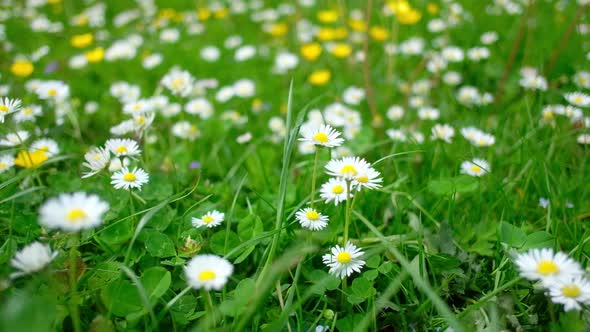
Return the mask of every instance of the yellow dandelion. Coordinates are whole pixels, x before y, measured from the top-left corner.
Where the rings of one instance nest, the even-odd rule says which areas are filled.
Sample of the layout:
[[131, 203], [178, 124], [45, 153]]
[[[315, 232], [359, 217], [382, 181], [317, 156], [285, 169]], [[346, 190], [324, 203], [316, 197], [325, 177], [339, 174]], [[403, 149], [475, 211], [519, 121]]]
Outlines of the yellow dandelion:
[[26, 168], [32, 168], [36, 167], [40, 165], [48, 159], [48, 156], [45, 151], [39, 149], [32, 152], [25, 151], [25, 150], [19, 152], [17, 156], [14, 161], [15, 165]]
[[34, 66], [31, 61], [25, 60], [17, 60], [12, 63], [10, 70], [15, 76], [24, 77], [31, 75], [34, 70]]
[[70, 42], [73, 47], [79, 48], [83, 48], [87, 47], [93, 43], [94, 38], [92, 33], [84, 33], [86, 34], [74, 35], [70, 40]]
[[317, 70], [313, 72], [312, 72], [307, 81], [313, 85], [325, 85], [330, 80], [331, 76], [331, 72], [328, 70]]

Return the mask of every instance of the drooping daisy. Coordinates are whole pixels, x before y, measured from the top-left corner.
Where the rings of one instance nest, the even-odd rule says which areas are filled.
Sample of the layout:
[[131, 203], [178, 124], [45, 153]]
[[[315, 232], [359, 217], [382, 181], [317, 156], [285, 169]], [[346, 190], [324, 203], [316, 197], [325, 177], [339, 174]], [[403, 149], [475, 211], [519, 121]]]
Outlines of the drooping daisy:
[[366, 168], [370, 167], [370, 164], [363, 159], [358, 157], [345, 157], [341, 159], [335, 159], [331, 160], [326, 164], [327, 174], [338, 177], [348, 180], [354, 180], [356, 176], [365, 171]]
[[39, 220], [40, 224], [50, 229], [60, 229], [73, 232], [85, 229], [93, 228], [101, 224], [103, 214], [107, 212], [109, 208], [108, 204], [100, 199], [97, 195], [88, 194], [83, 192], [76, 192], [69, 194], [62, 194], [56, 198], [52, 198], [48, 200], [41, 206], [40, 211]]
[[379, 176], [381, 176], [380, 172], [376, 171], [373, 167], [366, 167], [361, 169], [354, 178], [352, 185], [355, 188], [359, 191], [364, 188], [369, 189], [376, 189], [381, 187], [380, 183], [384, 180]]
[[490, 166], [488, 162], [482, 159], [476, 158], [470, 161], [466, 161], [462, 162], [460, 173], [476, 177], [480, 177], [484, 175], [490, 171]]
[[132, 170], [129, 170], [126, 165], [120, 170], [114, 173], [111, 178], [111, 183], [115, 189], [122, 189], [128, 190], [132, 188], [137, 188], [139, 191], [143, 185], [149, 181], [149, 175], [141, 168], [136, 167]]
[[316, 230], [320, 230], [326, 227], [328, 223], [328, 216], [323, 215], [316, 210], [312, 208], [306, 208], [299, 210], [296, 214], [296, 219], [298, 220], [302, 227], [307, 228], [314, 231]]
[[515, 262], [519, 269], [523, 277], [532, 280], [540, 280], [546, 285], [555, 280], [568, 276], [572, 277], [582, 275], [583, 271], [579, 264], [564, 253], [560, 252], [555, 253], [552, 248], [544, 248], [542, 249], [532, 249], [527, 252], [519, 254], [516, 258]]
[[571, 93], [565, 93], [564, 97], [570, 104], [579, 107], [586, 107], [590, 106], [590, 96], [586, 94], [579, 92], [575, 92]]
[[33, 273], [41, 270], [51, 262], [59, 253], [52, 251], [49, 245], [47, 245], [36, 241], [26, 246], [15, 254], [11, 261], [11, 265], [21, 271], [11, 274], [11, 278]]
[[0, 123], [4, 123], [4, 116], [14, 112], [18, 112], [20, 110], [21, 106], [21, 100], [19, 99], [0, 98]]
[[322, 256], [323, 263], [327, 265], [330, 268], [329, 273], [342, 279], [350, 275], [354, 272], [359, 272], [365, 264], [365, 261], [360, 258], [364, 253], [363, 251], [348, 241], [344, 247], [344, 248], [337, 245], [331, 249], [331, 253]]
[[215, 210], [205, 213], [201, 218], [197, 218], [193, 217], [192, 219], [192, 223], [194, 227], [199, 228], [203, 227], [212, 228], [217, 226], [221, 224], [224, 220], [224, 213]]
[[553, 281], [548, 285], [549, 296], [551, 296], [551, 300], [555, 303], [559, 303], [564, 305], [564, 311], [577, 310], [581, 310], [581, 304], [590, 305], [590, 282], [582, 276], [572, 276], [574, 277], [560, 278]]
[[198, 255], [192, 258], [187, 264], [184, 269], [185, 274], [188, 284], [195, 289], [216, 290], [220, 290], [227, 282], [233, 271], [233, 265], [227, 260], [219, 256], [208, 254], [203, 255]]
[[115, 156], [119, 157], [124, 156], [133, 156], [140, 155], [141, 151], [138, 146], [137, 142], [131, 139], [108, 139], [105, 144], [106, 149], [112, 152]]
[[14, 164], [14, 157], [10, 155], [4, 155], [0, 156], [0, 174], [6, 171], [11, 168]]
[[110, 160], [110, 152], [103, 148], [92, 147], [89, 152], [84, 155], [86, 162], [82, 165], [90, 169], [90, 171], [83, 174], [82, 178], [87, 178], [96, 174], [105, 168], [108, 164]]
[[[338, 178], [331, 178], [329, 181], [323, 184], [320, 190], [320, 197], [325, 200], [325, 203], [329, 203], [333, 200], [335, 205], [337, 205], [341, 202], [347, 200], [347, 183], [344, 179]], [[352, 191], [349, 195], [352, 197]]]
[[340, 137], [341, 133], [328, 125], [322, 124], [318, 127], [313, 125], [308, 126], [302, 133], [303, 137], [298, 140], [308, 142], [315, 145], [325, 146], [330, 148], [339, 146], [343, 143], [344, 139]]

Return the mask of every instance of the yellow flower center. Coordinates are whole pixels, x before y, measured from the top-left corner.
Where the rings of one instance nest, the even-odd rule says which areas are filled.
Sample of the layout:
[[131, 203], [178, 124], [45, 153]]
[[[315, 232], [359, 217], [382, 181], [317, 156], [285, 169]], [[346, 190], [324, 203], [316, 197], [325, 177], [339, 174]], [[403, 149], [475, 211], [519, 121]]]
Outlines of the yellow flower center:
[[337, 261], [342, 264], [346, 264], [350, 262], [352, 259], [350, 253], [343, 251], [338, 254], [336, 258]]
[[[27, 108], [23, 110], [24, 114], [29, 115], [33, 113], [33, 110], [31, 108]], [[0, 105], [0, 109], [1, 111], [1, 107]]]
[[537, 267], [537, 272], [540, 274], [544, 275], [548, 275], [555, 274], [559, 272], [559, 268], [555, 262], [547, 260], [540, 261]]
[[328, 140], [328, 136], [325, 133], [321, 132], [320, 132], [313, 136], [313, 138], [314, 140], [324, 144], [325, 143], [327, 143], [329, 139]]
[[176, 79], [172, 81], [172, 84], [173, 88], [177, 89], [181, 87], [183, 84], [184, 86], [184, 80], [182, 79]]
[[141, 106], [140, 104], [134, 104], [132, 108], [133, 108], [134, 111], [140, 110]]
[[361, 183], [366, 183], [370, 180], [369, 179], [367, 175], [364, 175], [357, 177], [356, 180]]
[[475, 173], [478, 173], [482, 171], [482, 168], [481, 167], [476, 165], [472, 165], [471, 167], [471, 171]]
[[198, 277], [200, 281], [209, 281], [213, 280], [216, 276], [215, 272], [211, 270], [205, 270], [201, 272], [200, 272]]
[[582, 102], [582, 98], [579, 96], [577, 96], [573, 98], [574, 103], [579, 104], [583, 103]]
[[119, 146], [115, 151], [118, 153], [125, 153], [129, 150], [124, 146]]
[[315, 221], [319, 219], [319, 213], [314, 210], [311, 210], [306, 213], [306, 217], [310, 220], [311, 220]]
[[101, 156], [97, 154], [95, 155], [94, 155], [93, 159], [97, 161], [101, 159]]
[[203, 222], [208, 224], [214, 221], [214, 218], [212, 216], [206, 215], [208, 216], [204, 216], [202, 219]]
[[5, 105], [0, 105], [0, 111], [6, 113], [8, 112], [9, 108]]
[[341, 174], [345, 175], [349, 174], [356, 175], [357, 173], [356, 168], [352, 165], [344, 165], [341, 170]]
[[0, 163], [0, 169], [3, 169], [7, 167], [7, 163], [2, 163], [4, 162]]
[[88, 217], [87, 215], [82, 209], [78, 208], [73, 208], [67, 213], [66, 218], [70, 223], [78, 223], [84, 220]]
[[581, 292], [580, 288], [576, 285], [574, 284], [570, 284], [572, 285], [565, 285], [561, 288], [562, 294], [566, 297], [572, 298], [576, 298], [580, 296]]
[[128, 182], [132, 182], [136, 180], [136, 175], [130, 172], [123, 175], [123, 180]]
[[141, 116], [140, 116], [136, 118], [136, 123], [139, 124], [140, 124], [140, 125], [145, 123], [145, 117]]
[[340, 185], [336, 185], [332, 188], [332, 192], [335, 194], [342, 194], [344, 191], [344, 187]]
[[57, 90], [52, 88], [53, 89], [49, 89], [48, 91], [48, 95], [53, 97], [54, 96], [58, 95], [57, 94]]

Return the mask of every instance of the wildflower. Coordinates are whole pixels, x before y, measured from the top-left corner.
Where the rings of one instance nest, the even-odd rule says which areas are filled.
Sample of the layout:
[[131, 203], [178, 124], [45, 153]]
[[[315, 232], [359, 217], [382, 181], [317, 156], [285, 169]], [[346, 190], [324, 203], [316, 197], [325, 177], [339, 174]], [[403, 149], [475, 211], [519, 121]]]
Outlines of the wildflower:
[[340, 146], [345, 139], [339, 137], [341, 132], [339, 132], [328, 125], [321, 124], [319, 127], [314, 127], [310, 126], [306, 128], [302, 132], [303, 137], [298, 140], [306, 142], [316, 145], [324, 146], [330, 148]]
[[49, 157], [57, 155], [60, 151], [57, 143], [55, 140], [47, 138], [43, 138], [35, 141], [31, 143], [31, 145], [30, 152], [34, 152], [38, 150], [45, 152]]
[[21, 108], [21, 100], [19, 99], [0, 98], [0, 123], [4, 123], [4, 116], [14, 112], [18, 112]]
[[26, 60], [20, 59], [22, 60], [18, 60], [14, 61], [10, 68], [11, 71], [15, 76], [24, 77], [31, 75], [34, 70], [34, 66], [32, 62]]
[[138, 146], [137, 142], [131, 139], [108, 139], [105, 144], [106, 149], [113, 153], [116, 157], [129, 156], [133, 156], [140, 155], [141, 151]]
[[92, 195], [82, 192], [76, 192], [69, 194], [62, 194], [56, 198], [52, 198], [48, 200], [41, 206], [39, 220], [40, 224], [50, 229], [60, 229], [73, 232], [85, 229], [95, 228], [102, 223], [102, 216], [109, 210], [109, 205], [103, 201], [96, 195]]
[[581, 310], [581, 304], [590, 304], [590, 282], [582, 276], [572, 276], [565, 278], [557, 279], [551, 282], [548, 286], [548, 291], [552, 301], [555, 303], [559, 303], [564, 305], [564, 311], [577, 310]]
[[215, 255], [206, 254], [204, 255], [198, 255], [192, 258], [187, 264], [184, 269], [187, 281], [190, 286], [196, 289], [202, 288], [206, 290], [212, 290], [210, 289], [220, 290], [227, 282], [233, 271], [233, 266], [230, 262], [223, 258]]
[[353, 105], [357, 105], [364, 99], [366, 94], [364, 89], [353, 86], [351, 86], [344, 91], [343, 96], [343, 101], [348, 104]]
[[311, 43], [309, 44], [305, 44], [301, 47], [300, 51], [302, 56], [307, 60], [310, 61], [314, 61], [321, 55], [322, 49], [319, 43]]
[[348, 185], [346, 181], [340, 178], [331, 178], [329, 181], [323, 184], [320, 190], [320, 197], [325, 200], [326, 203], [329, 203], [334, 200], [334, 204], [337, 205], [341, 202], [347, 200], [348, 196], [352, 197], [352, 193], [347, 194], [347, 189]]
[[40, 99], [49, 100], [56, 102], [58, 101], [62, 101], [68, 98], [70, 93], [69, 88], [66, 84], [60, 81], [48, 81], [41, 83], [35, 92], [36, 92]]
[[52, 251], [49, 245], [46, 245], [36, 241], [26, 246], [15, 254], [11, 261], [11, 265], [21, 271], [11, 274], [11, 278], [14, 278], [23, 275], [29, 274], [40, 271], [52, 261], [59, 253]]
[[381, 174], [372, 167], [365, 167], [360, 169], [360, 170], [354, 178], [352, 185], [355, 188], [359, 191], [363, 188], [370, 189], [370, 190], [380, 188], [381, 184], [380, 183], [384, 180], [380, 176]]
[[16, 146], [21, 144], [25, 142], [29, 137], [29, 133], [27, 131], [21, 130], [15, 131], [17, 132], [7, 134], [3, 139], [0, 139], [0, 146]]
[[541, 197], [539, 200], [539, 206], [545, 209], [550, 205], [550, 201], [548, 199]]
[[5, 154], [0, 156], [0, 174], [6, 171], [11, 168], [14, 164], [14, 160], [15, 160], [13, 156]]
[[440, 111], [438, 109], [430, 107], [421, 107], [418, 111], [418, 117], [423, 120], [436, 120], [438, 119], [440, 115]]
[[143, 185], [149, 181], [149, 175], [141, 168], [136, 167], [130, 171], [125, 165], [121, 170], [114, 173], [111, 178], [111, 183], [115, 189], [122, 189], [128, 190], [132, 188], [137, 188], [139, 191]]
[[40, 165], [48, 159], [48, 156], [45, 151], [40, 150], [36, 150], [32, 152], [24, 151], [24, 150], [19, 152], [17, 156], [14, 160], [14, 164], [21, 167], [28, 168], [32, 168], [36, 167]]
[[194, 79], [188, 71], [183, 71], [177, 68], [174, 68], [161, 79], [161, 84], [170, 90], [172, 94], [180, 96], [185, 97], [191, 93], [194, 81]]
[[102, 47], [98, 47], [94, 49], [86, 52], [85, 53], [86, 60], [90, 63], [94, 63], [99, 62], [104, 58], [105, 53], [103, 48]]
[[201, 131], [196, 125], [192, 124], [187, 121], [181, 121], [174, 124], [172, 128], [172, 134], [180, 138], [187, 139], [192, 141], [201, 136]]
[[94, 37], [92, 33], [84, 33], [86, 34], [74, 35], [70, 40], [70, 42], [73, 47], [79, 48], [83, 48], [87, 47], [91, 45], [94, 39]]
[[478, 159], [476, 158], [471, 161], [464, 161], [461, 165], [461, 173], [476, 177], [480, 177], [484, 175], [490, 171], [490, 167], [486, 160]]
[[[41, 106], [37, 105], [32, 105], [24, 107], [14, 115], [14, 120], [18, 123], [24, 122], [27, 121], [34, 121], [38, 116], [42, 115], [42, 110]], [[0, 119], [2, 116], [1, 111], [0, 113]], [[1, 123], [1, 118], [0, 121]]]
[[394, 106], [389, 107], [386, 114], [387, 118], [393, 121], [395, 121], [401, 119], [404, 115], [405, 111], [404, 110], [401, 106], [397, 105], [392, 105]]
[[84, 155], [86, 162], [82, 165], [89, 168], [90, 172], [86, 172], [81, 178], [87, 178], [96, 174], [105, 168], [108, 164], [110, 160], [110, 154], [108, 150], [103, 148], [92, 147], [89, 152]]
[[312, 208], [307, 208], [299, 210], [296, 214], [296, 219], [298, 220], [302, 227], [307, 228], [314, 231], [323, 229], [327, 226], [328, 222], [328, 216], [323, 215], [316, 210]]
[[582, 134], [577, 137], [577, 142], [580, 144], [586, 145], [590, 144], [590, 134]]
[[330, 268], [329, 273], [342, 279], [350, 275], [354, 272], [359, 272], [365, 264], [365, 261], [360, 258], [364, 253], [364, 252], [348, 241], [344, 247], [337, 245], [331, 249], [331, 253], [322, 256], [323, 263], [327, 265]]
[[553, 281], [569, 277], [580, 276], [583, 272], [579, 264], [564, 253], [560, 252], [555, 253], [552, 248], [544, 248], [542, 249], [532, 249], [527, 252], [519, 254], [516, 258], [515, 262], [524, 278], [531, 280], [538, 280], [542, 281], [544, 285], [548, 285]]
[[395, 129], [391, 128], [393, 129], [387, 129], [386, 131], [386, 135], [394, 141], [403, 142], [407, 141], [407, 137], [404, 131], [400, 129]]
[[590, 96], [586, 94], [579, 92], [574, 92], [572, 93], [568, 93], [564, 95], [565, 99], [571, 104], [578, 107], [586, 107], [590, 106]]
[[432, 127], [431, 132], [432, 132], [431, 139], [436, 140], [442, 140], [446, 142], [447, 143], [451, 143], [453, 138], [455, 134], [455, 132], [454, 128], [447, 124], [436, 124], [436, 125]]
[[212, 211], [208, 212], [200, 218], [192, 218], [192, 223], [194, 227], [199, 228], [203, 227], [212, 228], [217, 226], [221, 224], [224, 220], [224, 213], [214, 210]]
[[313, 72], [312, 72], [308, 78], [308, 82], [313, 85], [323, 85], [327, 83], [330, 80], [331, 76], [331, 72], [328, 70], [317, 70]]

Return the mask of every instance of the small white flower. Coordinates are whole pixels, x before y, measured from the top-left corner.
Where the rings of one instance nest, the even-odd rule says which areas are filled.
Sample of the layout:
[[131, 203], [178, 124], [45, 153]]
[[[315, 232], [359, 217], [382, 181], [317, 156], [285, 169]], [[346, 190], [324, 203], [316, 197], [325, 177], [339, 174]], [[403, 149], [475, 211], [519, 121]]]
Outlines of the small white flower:
[[330, 268], [329, 273], [342, 279], [350, 275], [355, 272], [359, 272], [365, 264], [365, 261], [360, 258], [364, 253], [363, 251], [348, 241], [344, 247], [344, 248], [337, 245], [331, 249], [331, 253], [322, 256], [323, 263], [327, 265]]
[[0, 158], [0, 174], [6, 171], [12, 167], [14, 166], [14, 157], [6, 154], [7, 155], [1, 155]]
[[580, 144], [586, 145], [590, 144], [590, 134], [582, 134], [577, 137], [577, 142]]
[[16, 146], [22, 144], [29, 138], [30, 134], [26, 131], [22, 130], [19, 130], [13, 133], [9, 133], [2, 139], [0, 139], [0, 146]]
[[128, 156], [133, 156], [140, 155], [141, 151], [138, 146], [137, 142], [131, 139], [110, 139], [105, 142], [105, 147], [117, 157]]
[[213, 105], [205, 98], [198, 98], [189, 101], [184, 108], [187, 113], [192, 114], [199, 115], [203, 119], [207, 119], [213, 115], [214, 111]]
[[316, 210], [311, 208], [300, 209], [296, 214], [296, 219], [298, 220], [302, 227], [307, 228], [314, 231], [323, 229], [327, 226], [328, 222], [328, 216], [323, 215]]
[[340, 132], [328, 125], [321, 124], [319, 127], [314, 125], [306, 126], [302, 132], [303, 137], [298, 140], [306, 142], [316, 145], [324, 146], [330, 148], [339, 146], [343, 143], [344, 139], [340, 137]]
[[488, 162], [484, 160], [476, 158], [470, 161], [464, 161], [461, 165], [461, 173], [476, 177], [480, 177], [491, 171], [490, 166]]
[[432, 127], [431, 132], [432, 132], [431, 139], [436, 140], [442, 140], [446, 142], [447, 143], [451, 143], [453, 138], [455, 134], [455, 132], [454, 128], [447, 124], [436, 124], [436, 125]]
[[[346, 181], [340, 178], [330, 178], [329, 181], [323, 184], [320, 190], [320, 197], [325, 200], [326, 203], [329, 203], [334, 200], [334, 204], [337, 205], [341, 202], [347, 200], [347, 187], [348, 185]], [[352, 192], [348, 194], [352, 199]]]
[[31, 142], [30, 152], [34, 152], [35, 151], [40, 150], [44, 152], [50, 157], [58, 155], [60, 151], [57, 143], [55, 140], [47, 138], [43, 138], [37, 140], [32, 143]]
[[372, 189], [376, 189], [381, 187], [380, 183], [384, 180], [379, 176], [381, 176], [380, 172], [376, 171], [373, 167], [365, 167], [360, 170], [354, 178], [351, 185], [359, 191], [364, 188], [372, 190]]
[[205, 227], [210, 228], [216, 227], [221, 224], [224, 220], [224, 213], [215, 210], [208, 212], [200, 218], [192, 218], [192, 225], [197, 228]]
[[590, 96], [586, 94], [579, 92], [574, 92], [572, 93], [568, 93], [564, 95], [565, 99], [571, 104], [578, 107], [586, 107], [590, 106]]
[[370, 167], [370, 164], [363, 159], [358, 157], [345, 157], [343, 158], [330, 160], [326, 165], [327, 174], [349, 180], [353, 180], [359, 175], [364, 172], [366, 168]]
[[102, 223], [102, 216], [109, 210], [109, 205], [103, 201], [96, 195], [90, 195], [83, 192], [78, 192], [69, 194], [62, 194], [56, 198], [52, 198], [48, 200], [41, 206], [39, 220], [40, 224], [50, 229], [60, 229], [73, 232], [96, 227]]
[[130, 171], [126, 166], [122, 169], [114, 173], [111, 178], [111, 183], [115, 189], [122, 189], [128, 190], [131, 188], [137, 188], [139, 191], [143, 185], [149, 181], [149, 175], [142, 169], [137, 167]]
[[581, 304], [590, 304], [590, 282], [582, 276], [573, 276], [565, 278], [558, 279], [551, 281], [548, 286], [549, 294], [553, 302], [563, 304], [565, 311], [576, 310], [581, 310]]
[[404, 110], [401, 106], [397, 105], [391, 105], [393, 106], [389, 107], [386, 114], [387, 118], [393, 121], [395, 121], [401, 119], [404, 115]]
[[545, 286], [549, 284], [553, 281], [562, 279], [566, 277], [582, 276], [583, 270], [579, 264], [564, 253], [560, 252], [555, 253], [552, 248], [545, 248], [541, 249], [532, 249], [527, 252], [519, 254], [516, 258], [515, 262], [519, 269], [522, 276], [530, 280], [541, 280]]
[[11, 274], [11, 279], [19, 276], [33, 273], [41, 270], [51, 262], [59, 253], [52, 251], [49, 245], [35, 241], [17, 252], [11, 261], [11, 265], [21, 271]]
[[0, 123], [4, 123], [4, 116], [8, 115], [8, 114], [20, 111], [21, 107], [21, 100], [19, 99], [0, 98]]
[[227, 282], [233, 271], [233, 265], [225, 259], [215, 255], [207, 254], [205, 255], [198, 255], [192, 258], [187, 264], [184, 269], [185, 274], [188, 284], [195, 289], [199, 289], [212, 290], [210, 289], [220, 290]]
[[105, 168], [108, 164], [110, 160], [110, 155], [109, 151], [103, 148], [92, 147], [89, 152], [84, 155], [86, 162], [82, 165], [89, 168], [90, 172], [86, 172], [81, 178], [87, 178], [92, 176], [96, 174]]

